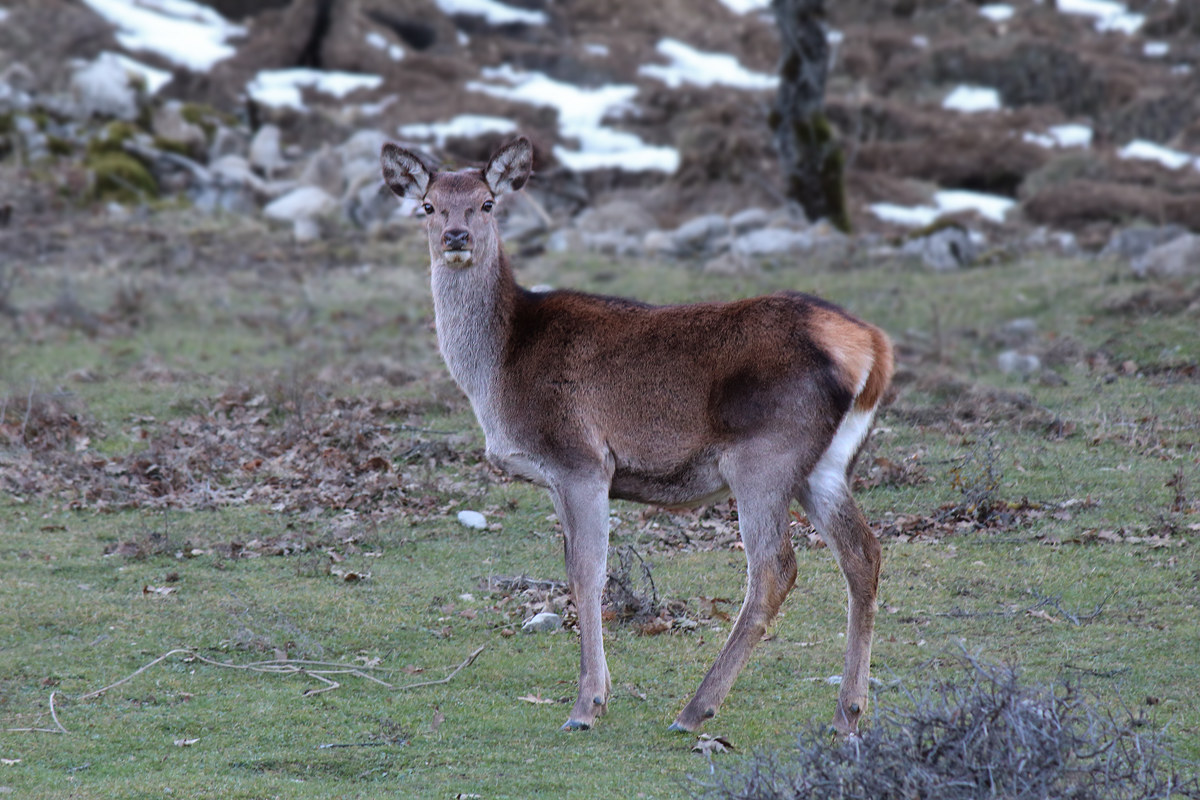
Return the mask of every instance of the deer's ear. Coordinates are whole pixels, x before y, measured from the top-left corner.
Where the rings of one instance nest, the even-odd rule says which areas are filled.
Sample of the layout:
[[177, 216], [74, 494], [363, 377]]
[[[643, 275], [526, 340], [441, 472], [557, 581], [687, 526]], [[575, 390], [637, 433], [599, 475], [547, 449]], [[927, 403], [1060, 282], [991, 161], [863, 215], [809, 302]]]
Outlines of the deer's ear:
[[533, 160], [533, 147], [527, 138], [521, 137], [506, 145], [494, 154], [484, 170], [485, 181], [495, 196], [519, 190], [526, 182], [532, 170]]
[[392, 143], [385, 143], [381, 152], [381, 163], [383, 178], [388, 186], [397, 196], [417, 200], [422, 199], [427, 191], [430, 179], [430, 172], [421, 160], [414, 154]]

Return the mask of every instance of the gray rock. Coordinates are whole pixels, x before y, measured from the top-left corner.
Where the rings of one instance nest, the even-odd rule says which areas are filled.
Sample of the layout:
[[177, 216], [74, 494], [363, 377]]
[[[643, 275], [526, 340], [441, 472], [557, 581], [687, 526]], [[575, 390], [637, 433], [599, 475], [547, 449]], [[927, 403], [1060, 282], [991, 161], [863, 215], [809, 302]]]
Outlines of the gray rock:
[[83, 63], [73, 71], [70, 80], [70, 92], [82, 117], [96, 115], [113, 117], [124, 120], [133, 120], [138, 116], [139, 108], [137, 88], [131, 75], [120, 63], [114, 54], [105, 52], [92, 61]]
[[997, 355], [997, 366], [1003, 374], [1015, 374], [1027, 377], [1041, 370], [1041, 362], [1038, 356], [1031, 354], [1026, 354], [1013, 350], [1007, 350]]
[[323, 144], [318, 150], [309, 157], [297, 180], [301, 185], [318, 187], [330, 195], [336, 197], [341, 197], [345, 188], [345, 182], [343, 172], [343, 160], [341, 155], [327, 144]]
[[647, 254], [665, 256], [677, 256], [680, 252], [671, 231], [657, 230], [649, 230], [642, 238], [642, 248]]
[[182, 112], [183, 104], [177, 100], [171, 100], [156, 108], [152, 117], [152, 131], [156, 137], [184, 145], [190, 154], [203, 154], [208, 145], [204, 130], [199, 126], [185, 119]]
[[273, 177], [275, 172], [283, 168], [286, 164], [281, 145], [282, 139], [282, 133], [279, 127], [273, 124], [267, 124], [258, 129], [250, 141], [249, 150], [249, 163], [254, 167], [262, 171], [269, 179]]
[[673, 245], [678, 253], [687, 254], [715, 250], [714, 243], [728, 236], [730, 229], [729, 220], [721, 214], [707, 214], [688, 220], [673, 231], [672, 235]]
[[906, 241], [900, 250], [904, 254], [919, 257], [925, 265], [936, 271], [953, 271], [970, 264], [977, 258], [978, 248], [968, 231], [957, 226], [947, 226], [928, 235]]
[[1019, 346], [1029, 341], [1037, 332], [1037, 324], [1032, 318], [1018, 318], [1006, 322], [993, 332], [991, 339], [998, 344], [1011, 349]]
[[1178, 225], [1171, 224], [1160, 226], [1142, 226], [1119, 229], [1113, 234], [1100, 252], [1100, 256], [1135, 259], [1162, 245], [1166, 244], [1188, 233], [1187, 229]]
[[337, 201], [325, 191], [316, 186], [301, 186], [275, 199], [263, 209], [263, 214], [271, 219], [288, 222], [304, 219], [316, 219], [328, 215], [339, 207]]
[[562, 627], [562, 617], [552, 612], [540, 612], [523, 623], [522, 627], [522, 631], [528, 633], [535, 633], [552, 632], [558, 630]]
[[346, 162], [361, 160], [373, 162], [378, 170], [380, 153], [384, 144], [388, 141], [386, 135], [375, 129], [361, 129], [352, 135], [337, 148], [338, 152]]
[[208, 155], [210, 163], [226, 156], [233, 156], [244, 157], [248, 154], [249, 139], [243, 131], [222, 125], [217, 128], [210, 145]]
[[609, 255], [624, 256], [637, 255], [641, 253], [642, 240], [636, 236], [617, 231], [592, 232], [580, 232], [580, 239], [585, 249]]
[[813, 245], [813, 237], [808, 231], [798, 231], [782, 228], [762, 228], [736, 237], [731, 244], [731, 253], [744, 258], [759, 258], [783, 255], [800, 252], [811, 249]]
[[735, 236], [766, 227], [771, 223], [771, 213], [761, 208], [751, 207], [736, 213], [729, 218], [729, 224]]
[[1143, 255], [1132, 260], [1131, 267], [1134, 275], [1139, 278], [1176, 278], [1200, 275], [1200, 236], [1192, 234], [1185, 234], [1150, 250]]
[[617, 199], [583, 210], [574, 220], [573, 227], [588, 233], [598, 233], [615, 232], [643, 235], [654, 226], [654, 219], [641, 204], [628, 199]]

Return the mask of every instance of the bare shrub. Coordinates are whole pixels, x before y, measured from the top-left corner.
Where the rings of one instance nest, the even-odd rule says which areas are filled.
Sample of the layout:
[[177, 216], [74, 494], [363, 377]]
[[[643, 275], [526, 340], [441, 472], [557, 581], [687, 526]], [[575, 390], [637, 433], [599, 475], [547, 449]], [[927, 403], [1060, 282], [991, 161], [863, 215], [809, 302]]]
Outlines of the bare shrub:
[[908, 703], [881, 707], [863, 736], [834, 745], [820, 729], [801, 736], [797, 753], [756, 755], [744, 764], [694, 784], [693, 798], [752, 800], [823, 800], [978, 800], [986, 797], [1013, 800], [1149, 800], [1157, 798], [1200, 798], [1200, 785], [1195, 776], [1182, 774], [1157, 734], [1145, 731], [1145, 721], [1124, 710], [1114, 711], [1090, 703], [1072, 685], [1024, 686], [1012, 667], [986, 665], [966, 657], [952, 674], [907, 697]]

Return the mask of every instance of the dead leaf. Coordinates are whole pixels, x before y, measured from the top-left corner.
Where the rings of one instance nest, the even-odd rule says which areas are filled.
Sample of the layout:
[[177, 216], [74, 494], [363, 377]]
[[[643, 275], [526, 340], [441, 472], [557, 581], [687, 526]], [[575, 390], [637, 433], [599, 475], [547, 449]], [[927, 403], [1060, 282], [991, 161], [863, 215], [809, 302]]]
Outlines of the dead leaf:
[[18, 758], [14, 759], [0, 758], [0, 765], [14, 765], [22, 763], [22, 759]]
[[711, 736], [708, 734], [700, 734], [696, 743], [692, 748], [692, 752], [697, 752], [705, 755], [709, 757], [714, 753], [736, 752], [736, 748], [726, 738], [719, 736]]
[[329, 573], [340, 578], [345, 582], [359, 582], [367, 580], [371, 577], [371, 573], [367, 572], [365, 573], [352, 570], [346, 570], [339, 568], [332, 568]]
[[518, 700], [534, 704], [552, 704], [556, 702], [555, 700], [541, 697], [540, 694], [530, 694], [519, 697]]
[[438, 729], [443, 722], [445, 718], [444, 714], [439, 709], [435, 707], [435, 713], [430, 723], [430, 733], [436, 733]]
[[142, 592], [143, 596], [152, 595], [166, 596], [177, 592], [178, 591], [177, 587], [157, 587], [144, 584]]
[[1030, 611], [1026, 614], [1031, 617], [1043, 620], [1047, 622], [1054, 623], [1059, 622], [1058, 618], [1051, 615], [1047, 612], [1041, 609], [1035, 609]]
[[199, 737], [191, 739], [182, 738], [174, 740], [174, 745], [178, 747], [188, 747], [193, 745], [200, 741]]
[[670, 630], [673, 624], [673, 620], [660, 616], [647, 621], [640, 626], [639, 632], [643, 635], [657, 635]]

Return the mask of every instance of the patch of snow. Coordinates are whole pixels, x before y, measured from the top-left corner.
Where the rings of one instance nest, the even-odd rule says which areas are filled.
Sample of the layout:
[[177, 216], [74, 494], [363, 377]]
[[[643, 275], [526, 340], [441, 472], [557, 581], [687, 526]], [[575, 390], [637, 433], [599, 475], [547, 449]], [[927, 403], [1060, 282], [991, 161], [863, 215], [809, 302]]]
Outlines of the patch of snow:
[[876, 203], [868, 207], [873, 214], [883, 221], [910, 227], [918, 227], [932, 225], [941, 215], [965, 211], [974, 210], [985, 218], [998, 223], [1003, 222], [1005, 216], [1010, 209], [1015, 206], [1015, 201], [1006, 197], [961, 190], [944, 190], [936, 193], [934, 197], [935, 206], [904, 206], [888, 203]]
[[767, 10], [770, 6], [771, 0], [720, 0], [722, 4], [728, 8], [734, 13], [743, 15], [751, 12]]
[[911, 40], [912, 45], [919, 49], [926, 49], [929, 45], [929, 40], [926, 36], [918, 34], [913, 36]]
[[151, 96], [155, 94], [172, 79], [172, 73], [155, 68], [121, 54], [105, 51], [100, 54], [97, 60], [102, 59], [110, 60], [117, 64], [126, 72], [144, 81], [147, 93]]
[[993, 3], [980, 6], [978, 10], [981, 15], [993, 22], [1000, 23], [1010, 20], [1015, 15], [1015, 9], [1010, 5], [1003, 3]]
[[889, 203], [876, 203], [869, 206], [869, 210], [880, 220], [908, 227], [919, 227], [931, 225], [937, 219], [939, 212], [937, 208], [930, 206], [905, 206]]
[[300, 89], [306, 87], [341, 98], [354, 90], [378, 88], [382, 83], [382, 77], [373, 75], [333, 71], [326, 71], [303, 68], [294, 68], [279, 70], [263, 70], [246, 87], [249, 95], [257, 102], [274, 107], [290, 107], [301, 111], [305, 110]]
[[1123, 159], [1134, 159], [1155, 161], [1170, 169], [1178, 169], [1189, 163], [1195, 162], [1196, 158], [1190, 154], [1164, 147], [1149, 141], [1137, 139], [1130, 142], [1118, 151], [1118, 156]]
[[834, 29], [828, 29], [826, 33], [826, 41], [831, 45], [835, 47], [843, 42], [846, 37], [842, 31]]
[[500, 25], [518, 23], [537, 25], [544, 25], [549, 20], [544, 12], [516, 8], [494, 0], [436, 0], [439, 10], [448, 15], [482, 16], [489, 24]]
[[1056, 8], [1063, 13], [1094, 17], [1096, 30], [1103, 32], [1117, 31], [1132, 35], [1140, 29], [1145, 21], [1144, 15], [1130, 12], [1124, 4], [1110, 0], [1058, 0]]
[[1015, 201], [1007, 197], [963, 190], [945, 190], [935, 193], [934, 199], [941, 213], [952, 213], [971, 210], [977, 211], [982, 217], [1001, 224], [1009, 210], [1015, 206]]
[[226, 42], [229, 38], [246, 35], [246, 27], [229, 22], [212, 9], [189, 0], [83, 0], [90, 8], [117, 28], [116, 40], [127, 50], [152, 52], [193, 71], [206, 71], [216, 63], [234, 54], [235, 49]]
[[443, 147], [448, 139], [454, 137], [472, 137], [487, 133], [515, 133], [519, 128], [514, 121], [501, 117], [467, 114], [463, 114], [441, 123], [422, 123], [399, 126], [398, 133], [403, 137], [417, 139], [433, 139], [438, 147]]
[[1065, 124], [1063, 125], [1053, 126], [1044, 134], [1026, 132], [1023, 136], [1024, 141], [1039, 145], [1047, 149], [1079, 147], [1084, 148], [1090, 147], [1093, 136], [1093, 131], [1089, 126], [1078, 124]]
[[601, 122], [611, 113], [632, 110], [631, 101], [638, 91], [636, 86], [611, 84], [595, 88], [587, 88], [556, 81], [541, 73], [519, 71], [508, 65], [483, 69], [481, 75], [486, 80], [468, 82], [467, 89], [518, 102], [555, 108], [558, 112], [560, 132], [563, 137], [578, 140], [579, 150], [571, 150], [561, 146], [555, 147], [555, 156], [568, 168], [581, 171], [612, 167], [633, 171], [650, 170], [672, 172], [678, 167], [679, 153], [675, 148], [649, 145], [633, 134], [604, 127]]
[[666, 65], [644, 65], [639, 68], [639, 74], [660, 80], [672, 89], [688, 83], [704, 87], [722, 85], [745, 89], [774, 89], [778, 84], [778, 77], [751, 71], [742, 66], [734, 56], [728, 54], [699, 51], [676, 39], [666, 38], [659, 42], [656, 50], [672, 62]]
[[405, 54], [404, 49], [398, 44], [391, 42], [383, 35], [375, 30], [366, 34], [365, 40], [368, 45], [376, 49], [381, 50], [386, 52], [391, 60], [395, 61], [399, 61], [403, 59]]
[[976, 113], [986, 111], [992, 111], [1001, 109], [1002, 105], [998, 91], [992, 88], [964, 85], [960, 85], [950, 92], [943, 100], [942, 107], [946, 109], [959, 111], [965, 113]]
[[1163, 58], [1170, 52], [1170, 43], [1159, 41], [1146, 42], [1143, 46], [1143, 56], [1150, 58]]
[[609, 47], [606, 45], [598, 43], [589, 43], [584, 45], [584, 50], [590, 55], [599, 56], [601, 57], [609, 55], [610, 51]]

